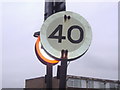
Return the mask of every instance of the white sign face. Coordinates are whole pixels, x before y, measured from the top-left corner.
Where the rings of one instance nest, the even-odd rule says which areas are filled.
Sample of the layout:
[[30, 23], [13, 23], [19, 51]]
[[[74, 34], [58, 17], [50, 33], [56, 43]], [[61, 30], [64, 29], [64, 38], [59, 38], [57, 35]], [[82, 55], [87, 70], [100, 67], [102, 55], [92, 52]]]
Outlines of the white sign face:
[[77, 58], [83, 55], [88, 49], [90, 45], [92, 37], [92, 33], [91, 28], [87, 21], [81, 16], [78, 14], [68, 11], [65, 11], [61, 12], [54, 14], [47, 18], [47, 19], [43, 24], [40, 32], [41, 42], [43, 46], [43, 47], [47, 53], [48, 53], [52, 56], [59, 59], [61, 58], [61, 51], [64, 50], [68, 50], [68, 57], [66, 57], [70, 60]]

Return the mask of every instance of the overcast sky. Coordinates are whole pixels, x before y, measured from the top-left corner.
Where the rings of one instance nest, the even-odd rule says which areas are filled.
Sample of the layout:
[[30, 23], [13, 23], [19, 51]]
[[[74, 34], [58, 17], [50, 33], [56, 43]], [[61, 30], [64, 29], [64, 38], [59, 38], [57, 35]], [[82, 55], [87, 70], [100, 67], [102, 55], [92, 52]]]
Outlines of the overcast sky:
[[[40, 30], [42, 23], [43, 25], [44, 6], [44, 2], [29, 2], [31, 3], [25, 2], [6, 2], [2, 4], [3, 13], [2, 14], [2, 36], [3, 36], [2, 40], [3, 50], [2, 55], [3, 53], [2, 62], [2, 87], [5, 88], [23, 88], [25, 83], [25, 79], [35, 78], [37, 77], [44, 76], [45, 74], [46, 66], [41, 63], [37, 58], [35, 54], [34, 47], [35, 41], [36, 43], [36, 38], [33, 37], [34, 32]], [[118, 78], [118, 9], [117, 2], [102, 2], [104, 3], [96, 2], [67, 2], [67, 11], [72, 11], [78, 13], [86, 19], [89, 23], [91, 25], [93, 37], [91, 45], [88, 51], [85, 55], [80, 58], [76, 60], [71, 62], [68, 67], [68, 75], [84, 76], [104, 79], [108, 79], [117, 80]], [[57, 65], [56, 65], [53, 72], [54, 76], [56, 75], [57, 69]]]

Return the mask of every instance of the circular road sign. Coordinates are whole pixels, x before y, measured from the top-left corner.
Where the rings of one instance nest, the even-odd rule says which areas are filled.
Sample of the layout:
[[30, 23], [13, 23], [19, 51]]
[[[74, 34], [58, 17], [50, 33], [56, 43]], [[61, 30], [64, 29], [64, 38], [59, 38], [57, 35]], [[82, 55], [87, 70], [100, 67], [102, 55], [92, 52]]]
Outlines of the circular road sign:
[[46, 19], [41, 28], [40, 34], [41, 40], [41, 44], [42, 42], [43, 47], [47, 53], [53, 57], [59, 59], [60, 61], [61, 57], [61, 51], [63, 50], [67, 50], [68, 52], [67, 60], [73, 60], [79, 57], [80, 57], [85, 54], [85, 53], [88, 49], [90, 45], [92, 38], [92, 33], [91, 28], [88, 22], [81, 16], [79, 14], [68, 11], [63, 11], [52, 15]]

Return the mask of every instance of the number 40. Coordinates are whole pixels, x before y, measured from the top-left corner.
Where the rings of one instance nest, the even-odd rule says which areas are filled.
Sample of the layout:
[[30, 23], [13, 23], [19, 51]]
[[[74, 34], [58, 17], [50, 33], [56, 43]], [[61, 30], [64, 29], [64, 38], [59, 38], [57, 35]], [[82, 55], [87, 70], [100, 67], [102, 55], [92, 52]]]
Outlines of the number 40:
[[[75, 25], [71, 26], [68, 30], [67, 35], [68, 40], [72, 43], [76, 43], [75, 44], [79, 43], [83, 40], [84, 34], [83, 30], [80, 26]], [[58, 39], [58, 43], [61, 43], [62, 41], [62, 39], [66, 39], [66, 36], [62, 36], [62, 29], [63, 25], [58, 25], [58, 27], [50, 34], [48, 38], [54, 39]], [[80, 33], [80, 35], [78, 36], [80, 36], [78, 40], [75, 40], [71, 37], [72, 31], [73, 30], [75, 29], [78, 29]], [[55, 36], [55, 35], [58, 31], [58, 36]]]

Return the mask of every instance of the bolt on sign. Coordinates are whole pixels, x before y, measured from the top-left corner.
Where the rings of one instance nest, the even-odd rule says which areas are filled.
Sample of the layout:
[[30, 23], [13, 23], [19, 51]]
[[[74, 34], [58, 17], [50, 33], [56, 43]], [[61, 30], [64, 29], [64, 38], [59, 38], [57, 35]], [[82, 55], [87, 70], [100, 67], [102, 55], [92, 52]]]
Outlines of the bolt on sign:
[[57, 60], [61, 60], [61, 52], [62, 50], [66, 50], [68, 51], [68, 55], [67, 58], [69, 61], [72, 60], [76, 59], [80, 57], [85, 54], [89, 47], [92, 39], [92, 33], [91, 28], [88, 22], [81, 16], [79, 14], [68, 11], [63, 11], [52, 15], [46, 19], [41, 28], [40, 33], [41, 43], [45, 51], [51, 56], [57, 59]]

